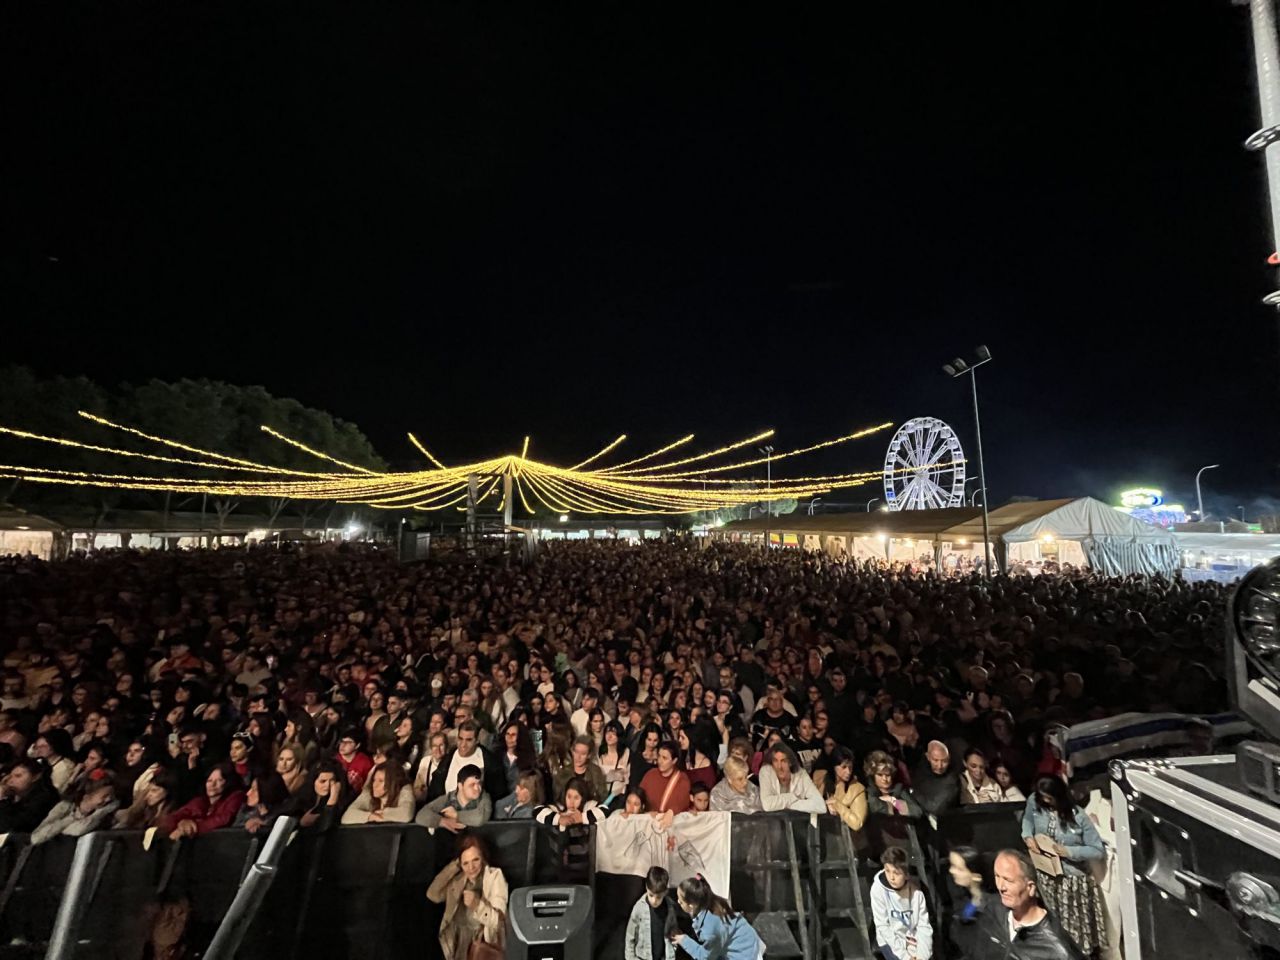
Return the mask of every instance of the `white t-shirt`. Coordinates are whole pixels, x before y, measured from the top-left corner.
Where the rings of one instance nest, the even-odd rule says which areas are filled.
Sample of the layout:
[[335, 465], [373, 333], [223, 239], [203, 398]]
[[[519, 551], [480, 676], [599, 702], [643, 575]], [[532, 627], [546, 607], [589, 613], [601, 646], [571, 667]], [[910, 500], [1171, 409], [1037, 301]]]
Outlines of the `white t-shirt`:
[[456, 789], [459, 772], [468, 765], [475, 765], [484, 771], [484, 753], [477, 748], [469, 757], [463, 757], [456, 749], [453, 755], [447, 773], [444, 787], [446, 793]]

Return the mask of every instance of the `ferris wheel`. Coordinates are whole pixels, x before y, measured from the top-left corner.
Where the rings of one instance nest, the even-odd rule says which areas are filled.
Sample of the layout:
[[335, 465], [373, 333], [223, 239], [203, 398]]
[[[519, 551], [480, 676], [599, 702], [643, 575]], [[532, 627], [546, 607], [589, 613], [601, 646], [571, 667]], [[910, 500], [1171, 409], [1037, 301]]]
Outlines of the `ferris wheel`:
[[889, 510], [920, 509], [936, 509], [960, 506], [964, 503], [965, 472], [963, 451], [955, 432], [944, 422], [934, 417], [921, 417], [910, 420], [899, 428], [890, 441], [886, 455], [883, 475], [886, 503]]

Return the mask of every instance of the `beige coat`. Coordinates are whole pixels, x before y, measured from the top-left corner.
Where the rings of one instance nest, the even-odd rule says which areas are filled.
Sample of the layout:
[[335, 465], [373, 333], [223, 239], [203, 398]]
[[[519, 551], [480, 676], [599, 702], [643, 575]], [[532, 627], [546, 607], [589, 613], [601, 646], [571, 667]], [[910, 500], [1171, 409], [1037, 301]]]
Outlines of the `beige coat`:
[[[471, 941], [461, 942], [463, 931], [459, 916], [464, 909], [462, 895], [465, 879], [458, 861], [453, 859], [433, 880], [427, 891], [427, 898], [435, 903], [445, 903], [445, 909], [439, 936], [445, 960], [465, 960]], [[500, 869], [485, 865], [481, 882], [481, 898], [472, 912], [472, 917], [481, 930], [485, 941], [501, 948], [505, 938], [505, 917], [508, 901], [508, 885]]]

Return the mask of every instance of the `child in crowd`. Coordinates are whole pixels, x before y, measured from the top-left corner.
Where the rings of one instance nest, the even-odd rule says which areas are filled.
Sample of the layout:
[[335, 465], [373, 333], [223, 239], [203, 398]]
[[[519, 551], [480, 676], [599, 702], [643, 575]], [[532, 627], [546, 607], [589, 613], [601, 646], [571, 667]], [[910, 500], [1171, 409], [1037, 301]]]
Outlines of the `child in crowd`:
[[873, 880], [871, 893], [876, 945], [885, 960], [929, 960], [932, 955], [932, 930], [924, 893], [909, 874], [907, 853], [900, 847], [890, 845], [881, 856], [882, 869]]
[[677, 931], [675, 908], [668, 896], [669, 884], [669, 873], [664, 869], [656, 866], [649, 869], [645, 879], [645, 893], [634, 905], [627, 925], [625, 941], [625, 960], [675, 960], [675, 947], [672, 937]]

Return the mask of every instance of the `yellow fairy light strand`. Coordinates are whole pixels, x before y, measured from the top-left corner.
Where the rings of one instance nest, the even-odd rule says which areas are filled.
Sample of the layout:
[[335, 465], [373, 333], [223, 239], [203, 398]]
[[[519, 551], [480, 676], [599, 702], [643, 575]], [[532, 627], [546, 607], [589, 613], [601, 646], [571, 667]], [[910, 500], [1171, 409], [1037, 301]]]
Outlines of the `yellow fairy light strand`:
[[707, 452], [664, 464], [640, 468], [636, 470], [619, 471], [618, 473], [635, 474], [641, 474], [656, 470], [661, 470], [716, 457], [740, 448], [766, 439], [774, 435], [775, 430], [770, 429], [755, 435]]
[[615, 472], [627, 467], [649, 460], [662, 455], [693, 440], [696, 434], [691, 433], [661, 448], [629, 461], [610, 467], [603, 468], [596, 472], [605, 474]]
[[367, 474], [372, 474], [376, 472], [366, 468], [351, 464], [314, 449], [279, 432], [266, 425], [261, 425], [260, 429], [269, 435], [309, 454], [316, 457], [336, 464], [352, 471]]
[[433, 465], [442, 470], [447, 469], [444, 464], [431, 454], [412, 432], [408, 432], [408, 438], [411, 442]]
[[578, 470], [606, 455], [628, 438], [625, 433], [620, 435], [599, 451], [581, 462], [567, 469], [574, 470]]

